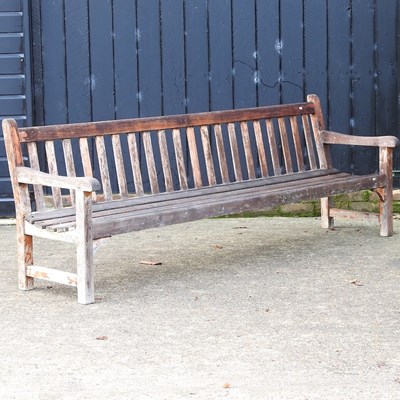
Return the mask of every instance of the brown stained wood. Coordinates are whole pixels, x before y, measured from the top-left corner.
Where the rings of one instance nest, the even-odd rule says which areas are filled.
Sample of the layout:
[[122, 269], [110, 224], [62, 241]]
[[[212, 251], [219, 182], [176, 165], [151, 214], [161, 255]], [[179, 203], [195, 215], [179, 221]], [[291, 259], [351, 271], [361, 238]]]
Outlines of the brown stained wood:
[[302, 146], [299, 131], [297, 117], [290, 117], [290, 122], [292, 134], [294, 145], [296, 156], [296, 160], [299, 172], [300, 171], [304, 171], [305, 169]]
[[333, 199], [330, 197], [325, 197], [321, 198], [321, 224], [322, 228], [329, 229], [333, 229], [334, 225], [334, 220], [332, 216], [330, 211], [332, 207], [333, 203]]
[[223, 138], [222, 129], [220, 124], [218, 124], [214, 126], [214, 131], [216, 143], [218, 159], [218, 162], [220, 170], [222, 181], [222, 183], [227, 183], [231, 180], [229, 180], [229, 175], [227, 163], [226, 159], [224, 143]]
[[353, 145], [366, 146], [385, 147], [389, 147], [394, 148], [400, 144], [400, 140], [393, 136], [354, 136], [331, 131], [323, 130], [325, 131], [321, 131], [321, 139], [324, 144], [330, 144]]
[[309, 114], [314, 112], [314, 103], [296, 103], [292, 104], [277, 105], [245, 109], [240, 109], [181, 115], [156, 117], [96, 122], [62, 125], [52, 125], [40, 127], [19, 128], [19, 135], [21, 142], [49, 140], [78, 137], [90, 137], [102, 135], [117, 134], [184, 128], [191, 126], [201, 126], [263, 119], [270, 118], [276, 118], [285, 116]]
[[81, 304], [89, 304], [94, 302], [94, 288], [93, 265], [93, 254], [92, 207], [91, 192], [76, 191], [76, 223], [77, 245], [76, 255], [77, 261], [77, 280], [78, 302]]
[[214, 185], [216, 184], [216, 180], [214, 167], [212, 154], [210, 142], [210, 137], [209, 133], [208, 128], [207, 126], [202, 126], [200, 129], [203, 148], [206, 166], [208, 181], [209, 185]]
[[188, 127], [186, 130], [187, 140], [188, 142], [190, 158], [191, 162], [194, 181], [195, 188], [199, 188], [203, 186], [201, 174], [200, 165], [197, 148], [196, 141], [195, 131], [193, 127]]
[[[93, 177], [92, 162], [90, 154], [88, 142], [88, 138], [80, 138], [79, 141], [79, 145], [80, 149], [81, 159], [84, 175], [84, 176], [89, 177]], [[95, 191], [92, 194], [92, 200], [95, 201], [97, 200], [97, 196]]]
[[108, 163], [105, 145], [105, 141], [103, 136], [97, 136], [95, 139], [96, 148], [97, 152], [97, 157], [99, 165], [103, 194], [106, 201], [112, 200], [112, 192], [110, 179]]
[[316, 159], [315, 155], [315, 151], [313, 142], [310, 128], [309, 117], [308, 115], [303, 115], [302, 118], [302, 122], [305, 140], [306, 141], [307, 153], [311, 171], [312, 170], [314, 170], [318, 168]]
[[293, 171], [292, 161], [291, 157], [289, 144], [287, 132], [286, 123], [284, 118], [278, 118], [278, 123], [281, 140], [283, 155], [285, 165], [286, 173], [292, 173]]
[[229, 122], [228, 126], [228, 130], [230, 146], [232, 156], [234, 171], [235, 179], [237, 182], [243, 180], [239, 154], [237, 140], [236, 135], [235, 124]]
[[[39, 160], [38, 155], [37, 148], [37, 144], [33, 142], [31, 143], [27, 143], [29, 158], [30, 167], [36, 170], [40, 170]], [[41, 185], [33, 185], [36, 207], [37, 210], [40, 211], [45, 209], [45, 204], [43, 190], [43, 186]]]
[[266, 120], [266, 125], [268, 137], [270, 151], [272, 163], [274, 171], [274, 175], [277, 176], [281, 175], [281, 171], [278, 152], [275, 135], [275, 131], [273, 123], [273, 121], [269, 119]]
[[251, 149], [251, 145], [248, 127], [248, 125], [246, 121], [240, 123], [240, 125], [243, 142], [244, 149], [247, 169], [248, 173], [249, 179], [254, 179], [256, 178], [254, 165], [253, 157]]
[[181, 190], [185, 190], [188, 189], [187, 176], [184, 156], [183, 154], [181, 138], [180, 129], [173, 129], [173, 141], [176, 160], [177, 167], [178, 171], [178, 175], [180, 187]]
[[120, 135], [112, 135], [112, 142], [114, 157], [115, 164], [117, 176], [119, 191], [121, 198], [128, 198], [128, 191], [126, 177], [124, 162], [121, 144]]
[[330, 210], [330, 214], [332, 218], [338, 217], [341, 218], [355, 219], [372, 220], [379, 220], [379, 215], [375, 213], [364, 212], [358, 211], [339, 209], [335, 208], [331, 208]]
[[170, 192], [174, 190], [173, 180], [171, 172], [170, 161], [167, 143], [165, 131], [163, 130], [158, 132], [158, 137], [160, 149], [161, 159], [163, 170], [164, 179], [166, 191]]
[[135, 192], [138, 197], [144, 195], [144, 192], [141, 172], [140, 159], [137, 145], [136, 140], [136, 133], [128, 133], [128, 145], [130, 157], [131, 166], [134, 179]]
[[[57, 176], [58, 174], [58, 169], [57, 162], [55, 154], [54, 141], [46, 141], [45, 146], [46, 156], [49, 174]], [[51, 187], [52, 193], [53, 203], [55, 208], [62, 208], [63, 206], [62, 200], [61, 191], [59, 187]]]
[[77, 275], [73, 273], [69, 273], [51, 268], [32, 265], [27, 268], [27, 275], [33, 278], [55, 282], [67, 285], [77, 287]]
[[[65, 164], [67, 175], [69, 177], [74, 177], [76, 176], [75, 165], [73, 156], [73, 152], [72, 148], [71, 139], [63, 139], [62, 142]], [[75, 195], [73, 190], [71, 190], [70, 193], [72, 205], [75, 203]]]
[[142, 136], [143, 136], [143, 142], [145, 154], [146, 162], [149, 178], [151, 190], [153, 194], [159, 193], [159, 189], [157, 173], [152, 145], [151, 136], [151, 132], [144, 132]]
[[260, 165], [261, 173], [262, 177], [269, 177], [267, 161], [263, 139], [261, 125], [260, 126], [260, 121], [254, 121], [253, 124], [254, 129], [257, 148], [258, 157]]

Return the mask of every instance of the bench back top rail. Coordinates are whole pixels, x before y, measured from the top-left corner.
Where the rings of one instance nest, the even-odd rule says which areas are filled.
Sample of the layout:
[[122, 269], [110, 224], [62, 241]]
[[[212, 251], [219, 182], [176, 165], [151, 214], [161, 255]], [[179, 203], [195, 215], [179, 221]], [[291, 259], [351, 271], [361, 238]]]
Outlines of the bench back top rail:
[[[15, 129], [13, 141], [26, 145], [29, 166], [38, 170], [47, 169], [50, 174], [72, 176], [95, 176], [101, 181], [102, 193], [93, 196], [95, 201], [107, 201], [152, 193], [168, 192], [215, 185], [331, 167], [329, 157], [319, 135], [324, 126], [319, 100], [316, 96], [310, 95], [307, 102], [294, 104], [173, 116], [24, 128]], [[73, 190], [67, 196], [58, 188], [51, 188], [52, 207], [62, 208], [67, 197], [68, 205], [75, 203]], [[43, 187], [34, 185], [36, 209], [41, 210], [46, 207]], [[39, 151], [45, 151], [47, 166], [39, 165]]]

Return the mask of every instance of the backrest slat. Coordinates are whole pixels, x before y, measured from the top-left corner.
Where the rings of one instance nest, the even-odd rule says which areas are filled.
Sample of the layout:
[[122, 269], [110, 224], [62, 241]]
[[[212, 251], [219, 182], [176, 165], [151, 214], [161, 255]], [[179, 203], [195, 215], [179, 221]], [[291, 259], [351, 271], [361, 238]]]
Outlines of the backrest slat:
[[101, 179], [104, 198], [107, 202], [112, 200], [112, 192], [109, 172], [108, 163], [105, 145], [104, 136], [97, 136], [95, 139], [96, 147]]
[[128, 145], [129, 151], [132, 170], [134, 180], [135, 192], [137, 196], [142, 196], [144, 193], [142, 178], [141, 174], [140, 161], [138, 149], [136, 141], [136, 133], [128, 133]]
[[[79, 141], [79, 145], [81, 157], [81, 159], [84, 175], [87, 176], [91, 177], [93, 176], [93, 172], [91, 159], [88, 142], [88, 138], [80, 138]], [[97, 201], [97, 196], [96, 192], [92, 192], [92, 197], [93, 201]]]
[[255, 179], [256, 175], [255, 176], [255, 171], [253, 157], [251, 149], [251, 145], [249, 133], [248, 126], [247, 122], [241, 122], [240, 127], [241, 125], [241, 130], [243, 142], [246, 161], [249, 179]]
[[174, 189], [173, 181], [171, 171], [169, 155], [165, 130], [159, 130], [158, 133], [159, 143], [161, 156], [161, 160], [163, 169], [164, 180], [167, 193], [168, 192], [172, 192]]
[[308, 115], [303, 115], [302, 118], [302, 122], [304, 133], [306, 144], [307, 149], [307, 153], [311, 170], [313, 170], [317, 169], [317, 165], [314, 146], [311, 134], [309, 119]]
[[277, 176], [281, 175], [280, 163], [279, 158], [278, 152], [275, 135], [275, 131], [274, 126], [272, 120], [268, 119], [266, 121], [267, 132], [270, 150], [273, 167], [274, 171], [274, 175]]
[[229, 139], [232, 157], [235, 177], [236, 181], [241, 181], [243, 180], [241, 167], [240, 163], [240, 159], [237, 142], [235, 126], [232, 122], [228, 124], [228, 129]]
[[209, 186], [210, 185], [215, 185], [216, 183], [215, 173], [211, 149], [209, 132], [207, 126], [202, 126], [200, 130], [201, 130], [201, 135], [205, 160], [208, 179]]
[[149, 176], [151, 191], [154, 195], [155, 194], [159, 193], [159, 188], [157, 176], [157, 172], [155, 164], [154, 155], [152, 145], [150, 132], [143, 132], [142, 137], [143, 135], [143, 141], [145, 153], [147, 167]]
[[[55, 154], [54, 141], [45, 141], [45, 148], [46, 154], [49, 173], [54, 175], [58, 175], [58, 170], [56, 158]], [[52, 196], [55, 209], [56, 208], [63, 208], [62, 196], [60, 188], [52, 187]]]
[[296, 116], [292, 116], [291, 118], [290, 116], [290, 122], [293, 138], [296, 156], [297, 165], [299, 171], [303, 171], [305, 170], [305, 166], [304, 164], [302, 147], [299, 133], [297, 117]]
[[193, 127], [188, 127], [186, 130], [187, 137], [190, 157], [192, 168], [195, 187], [198, 188], [203, 187], [200, 167], [196, 142], [195, 131]]
[[293, 169], [291, 157], [289, 144], [286, 126], [284, 118], [278, 118], [278, 123], [282, 146], [284, 161], [285, 163], [286, 173], [292, 173]]
[[260, 164], [261, 174], [262, 177], [268, 177], [269, 175], [268, 170], [268, 166], [266, 156], [265, 149], [263, 141], [262, 132], [260, 122], [259, 120], [253, 122], [253, 127], [254, 129], [257, 148], [258, 155]]
[[[73, 157], [72, 145], [71, 144], [71, 139], [63, 139], [62, 142], [65, 164], [67, 175], [67, 176], [74, 177], [76, 176], [75, 165]], [[71, 190], [70, 189], [70, 194], [71, 202], [74, 206], [75, 202], [75, 191]]]
[[178, 177], [181, 191], [188, 189], [187, 175], [186, 170], [184, 157], [182, 147], [181, 135], [179, 129], [173, 129], [173, 141], [176, 160], [178, 172]]
[[121, 198], [128, 198], [128, 191], [126, 177], [124, 162], [121, 145], [120, 136], [118, 135], [112, 135], [112, 143], [114, 155], [115, 164], [117, 176], [119, 191]]
[[229, 181], [229, 175], [227, 163], [226, 158], [223, 138], [222, 129], [220, 124], [218, 124], [214, 126], [214, 130], [216, 142], [217, 151], [218, 159], [220, 170], [222, 181], [224, 183], [228, 183]]
[[[39, 159], [38, 157], [37, 144], [33, 142], [31, 143], [27, 143], [28, 155], [29, 155], [30, 167], [36, 170], [40, 170]], [[41, 211], [45, 209], [45, 204], [43, 191], [43, 187], [40, 185], [33, 185], [36, 203], [36, 210]]]

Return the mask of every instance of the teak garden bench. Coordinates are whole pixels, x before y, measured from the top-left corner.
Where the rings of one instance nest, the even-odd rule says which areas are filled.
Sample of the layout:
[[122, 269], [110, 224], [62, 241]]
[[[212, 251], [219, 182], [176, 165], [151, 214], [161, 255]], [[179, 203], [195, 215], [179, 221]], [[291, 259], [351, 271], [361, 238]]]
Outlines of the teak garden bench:
[[[33, 289], [35, 277], [77, 287], [79, 304], [94, 303], [93, 262], [94, 247], [99, 240], [118, 234], [251, 210], [257, 210], [307, 199], [321, 198], [321, 212], [322, 226], [327, 229], [333, 226], [333, 217], [350, 213], [332, 207], [331, 196], [370, 188], [378, 193], [380, 204], [380, 235], [392, 236], [393, 225], [392, 204], [392, 150], [400, 142], [393, 136], [369, 137], [356, 137], [325, 130], [320, 103], [317, 96], [309, 95], [305, 103], [172, 116], [25, 128], [19, 128], [13, 119], [3, 120], [3, 129], [15, 202], [18, 254], [19, 287], [24, 290]], [[360, 176], [356, 176], [333, 169], [329, 147], [336, 144], [371, 146], [379, 147], [379, 167], [376, 173]], [[33, 260], [33, 236], [73, 243], [77, 250], [77, 274], [36, 265]], [[39, 161], [39, 152], [45, 152], [48, 174]], [[26, 158], [30, 166], [24, 166]]]

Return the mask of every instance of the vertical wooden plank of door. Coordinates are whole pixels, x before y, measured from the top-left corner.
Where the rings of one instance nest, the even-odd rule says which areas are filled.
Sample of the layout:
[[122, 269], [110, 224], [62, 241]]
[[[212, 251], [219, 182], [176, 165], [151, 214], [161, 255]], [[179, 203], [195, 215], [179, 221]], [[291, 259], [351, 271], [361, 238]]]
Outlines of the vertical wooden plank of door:
[[281, 139], [283, 153], [286, 172], [287, 173], [292, 173], [293, 171], [292, 161], [291, 159], [289, 143], [288, 139], [286, 126], [284, 118], [278, 118], [278, 122], [280, 135]]
[[155, 194], [159, 193], [159, 188], [156, 169], [152, 145], [150, 132], [144, 132], [142, 133], [144, 147], [147, 167], [149, 176], [151, 191], [154, 195]]
[[195, 131], [193, 127], [188, 127], [186, 130], [190, 156], [193, 174], [195, 187], [198, 188], [203, 187], [202, 182], [200, 166], [198, 155], [198, 153], [196, 143]]
[[235, 126], [233, 123], [229, 123], [228, 126], [228, 131], [231, 151], [233, 163], [235, 178], [236, 181], [241, 181], [243, 180], [241, 167], [240, 162], [240, 158], [238, 150], [237, 140], [236, 135]]
[[117, 176], [118, 181], [119, 191], [121, 198], [128, 198], [128, 193], [126, 177], [124, 162], [121, 145], [120, 135], [112, 135], [112, 143]]
[[133, 175], [134, 179], [135, 192], [137, 196], [142, 196], [144, 193], [142, 178], [141, 171], [139, 154], [136, 141], [136, 134], [131, 132], [128, 136], [128, 145], [129, 151], [132, 170]]
[[207, 172], [208, 180], [209, 185], [215, 185], [216, 183], [215, 173], [211, 149], [210, 140], [208, 128], [207, 126], [202, 126], [200, 129], [203, 148], [205, 159]]
[[178, 175], [180, 187], [181, 190], [184, 190], [188, 189], [187, 176], [184, 157], [183, 154], [181, 139], [180, 130], [178, 129], [173, 129], [173, 140], [176, 160], [178, 171]]
[[[49, 173], [54, 175], [58, 175], [58, 170], [56, 158], [55, 153], [54, 142], [52, 141], [46, 141], [45, 143], [45, 147], [47, 159]], [[60, 188], [52, 187], [52, 196], [55, 209], [56, 208], [62, 208], [63, 206], [61, 192]]]
[[273, 121], [267, 118], [266, 123], [268, 138], [268, 140], [270, 149], [270, 153], [275, 176], [281, 175], [281, 172], [279, 158], [275, 135], [275, 131], [273, 123]]
[[266, 156], [265, 149], [263, 141], [262, 132], [260, 124], [260, 121], [254, 121], [253, 124], [255, 135], [258, 154], [260, 164], [261, 174], [264, 178], [269, 176], [268, 172], [268, 168]]
[[226, 158], [224, 145], [223, 138], [222, 129], [220, 124], [214, 125], [214, 129], [215, 135], [217, 150], [220, 171], [223, 183], [229, 183], [229, 175]]
[[170, 162], [167, 144], [166, 135], [164, 130], [160, 130], [159, 132], [158, 130], [158, 136], [162, 163], [164, 178], [166, 190], [168, 192], [170, 192], [174, 190], [173, 180], [172, 178]]
[[291, 118], [290, 116], [290, 122], [293, 140], [295, 149], [297, 165], [298, 167], [298, 171], [304, 171], [305, 169], [303, 155], [303, 151], [302, 147], [299, 133], [297, 117], [296, 116], [292, 116]]
[[[39, 160], [38, 155], [37, 149], [37, 145], [35, 142], [34, 142], [27, 143], [30, 164], [31, 168], [38, 170], [40, 170]], [[36, 205], [36, 211], [40, 211], [45, 209], [45, 204], [43, 192], [43, 186], [41, 185], [33, 185], [34, 192]]]
[[241, 125], [241, 130], [244, 148], [247, 168], [249, 179], [255, 179], [255, 171], [253, 157], [251, 149], [251, 144], [250, 139], [247, 122], [241, 122], [240, 127]]
[[95, 139], [96, 146], [98, 157], [98, 161], [99, 165], [103, 191], [105, 201], [112, 201], [112, 192], [109, 173], [107, 157], [104, 138], [103, 136], [97, 136]]

